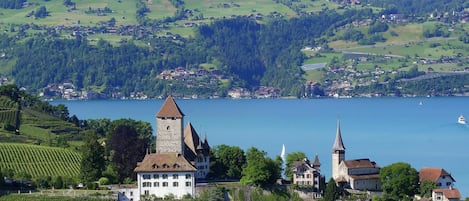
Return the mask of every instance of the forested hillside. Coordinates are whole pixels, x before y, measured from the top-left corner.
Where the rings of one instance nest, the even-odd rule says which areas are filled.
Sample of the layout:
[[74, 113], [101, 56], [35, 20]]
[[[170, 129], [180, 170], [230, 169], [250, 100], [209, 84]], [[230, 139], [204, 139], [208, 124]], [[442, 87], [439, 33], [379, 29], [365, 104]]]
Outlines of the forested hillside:
[[[117, 92], [123, 93], [127, 96], [133, 91], [141, 91], [152, 97], [165, 95], [172, 90], [177, 93], [182, 91], [191, 94], [212, 94], [217, 91], [226, 95], [226, 90], [234, 86], [250, 88], [256, 88], [262, 85], [283, 88], [282, 95], [297, 95], [301, 94], [303, 80], [302, 76], [303, 72], [300, 68], [304, 59], [304, 55], [300, 50], [306, 45], [323, 45], [319, 39], [327, 31], [351, 22], [365, 16], [371, 12], [351, 10], [342, 14], [332, 12], [296, 18], [290, 20], [278, 19], [270, 21], [266, 24], [260, 24], [253, 20], [240, 18], [217, 21], [213, 24], [200, 26], [194, 38], [174, 40], [167, 38], [156, 38], [149, 41], [149, 46], [138, 46], [131, 41], [115, 47], [105, 40], [98, 41], [96, 45], [90, 44], [86, 38], [64, 39], [49, 37], [34, 37], [15, 43], [10, 44], [14, 49], [10, 58], [18, 58], [13, 69], [13, 75], [17, 84], [25, 87], [35, 93], [44, 87], [53, 83], [73, 82], [77, 88], [90, 90], [99, 88], [101, 93], [110, 94]], [[234, 76], [231, 86], [224, 85], [220, 82], [210, 85], [186, 86], [175, 82], [173, 86], [168, 85], [166, 81], [155, 78], [163, 70], [181, 67], [198, 69], [202, 63], [215, 63], [219, 61], [222, 65], [216, 67], [226, 76]], [[10, 38], [3, 34], [3, 42], [7, 44]]]
[[[422, 73], [429, 70], [436, 72], [464, 71], [468, 64], [467, 57], [468, 25], [461, 22], [469, 21], [468, 3], [460, 0], [446, 1], [378, 1], [370, 0], [361, 2], [355, 1], [262, 1], [263, 7], [255, 7], [242, 0], [235, 3], [213, 2], [208, 5], [201, 5], [196, 2], [170, 1], [166, 7], [144, 1], [103, 1], [99, 4], [89, 0], [60, 2], [35, 0], [29, 2], [9, 0], [1, 3], [0, 14], [2, 18], [0, 40], [0, 71], [3, 83], [14, 83], [31, 93], [50, 98], [78, 99], [111, 98], [158, 98], [171, 94], [181, 97], [226, 97], [230, 96], [275, 97], [285, 96], [302, 97], [329, 96], [340, 94], [360, 95], [363, 88], [372, 88], [373, 93], [391, 95], [377, 87], [390, 80], [399, 81], [401, 75], [413, 68]], [[457, 88], [458, 93], [465, 93], [464, 85], [469, 81], [464, 80]], [[395, 91], [405, 85], [396, 84], [391, 91]], [[410, 94], [417, 94], [412, 90], [404, 90]], [[433, 91], [418, 92], [427, 95]], [[349, 53], [353, 49], [359, 52]]]

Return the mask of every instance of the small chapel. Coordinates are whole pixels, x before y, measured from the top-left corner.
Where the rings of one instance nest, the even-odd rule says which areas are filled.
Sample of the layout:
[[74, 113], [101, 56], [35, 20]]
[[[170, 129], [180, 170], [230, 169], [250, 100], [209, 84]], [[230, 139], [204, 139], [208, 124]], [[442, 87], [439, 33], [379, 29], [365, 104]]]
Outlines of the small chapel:
[[336, 136], [332, 148], [332, 177], [336, 182], [340, 186], [344, 188], [348, 188], [356, 190], [366, 190], [375, 191], [380, 190], [381, 184], [379, 178], [380, 167], [373, 161], [367, 158], [359, 159], [345, 160], [345, 148], [342, 137], [340, 125], [340, 119], [337, 123], [337, 127]]
[[195, 196], [195, 186], [198, 181], [205, 180], [209, 171], [210, 155], [210, 147], [206, 137], [202, 140], [190, 122], [184, 128], [184, 114], [176, 103], [172, 96], [168, 96], [156, 116], [157, 131], [156, 140], [156, 152], [152, 153], [147, 153], [142, 161], [136, 164], [136, 168], [134, 170], [137, 174], [137, 188], [129, 189], [122, 189], [119, 193], [119, 200], [128, 201], [138, 201], [142, 198], [147, 197], [154, 197], [158, 198], [173, 197], [177, 199]]

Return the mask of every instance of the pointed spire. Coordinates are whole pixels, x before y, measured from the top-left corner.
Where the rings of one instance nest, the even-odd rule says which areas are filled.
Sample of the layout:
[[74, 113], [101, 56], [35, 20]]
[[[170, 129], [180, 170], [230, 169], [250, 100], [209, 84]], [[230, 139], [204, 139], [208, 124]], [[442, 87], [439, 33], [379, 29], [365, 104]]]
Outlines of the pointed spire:
[[157, 118], [169, 117], [182, 118], [184, 115], [174, 100], [171, 95], [167, 97], [163, 105], [160, 110], [157, 114]]
[[338, 151], [345, 151], [345, 149], [342, 138], [341, 134], [340, 125], [340, 119], [338, 119], [337, 125], [337, 129], [336, 136], [332, 149], [333, 152]]
[[319, 162], [318, 154], [316, 153], [313, 164], [313, 167], [320, 167], [321, 165], [320, 160]]

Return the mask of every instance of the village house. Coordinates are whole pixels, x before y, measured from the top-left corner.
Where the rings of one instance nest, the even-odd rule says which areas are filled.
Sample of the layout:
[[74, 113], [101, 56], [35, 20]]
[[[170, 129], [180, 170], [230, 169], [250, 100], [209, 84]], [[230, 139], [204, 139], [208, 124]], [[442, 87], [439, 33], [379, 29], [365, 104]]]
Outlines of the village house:
[[419, 171], [419, 182], [427, 181], [431, 181], [435, 183], [438, 187], [437, 189], [433, 189], [432, 194], [432, 199], [435, 201], [455, 201], [460, 200], [461, 196], [459, 189], [453, 188], [455, 180], [447, 171], [442, 168], [431, 168], [427, 167], [423, 168]]
[[432, 200], [435, 201], [459, 201], [461, 197], [461, 196], [460, 192], [456, 189], [449, 188], [451, 189], [434, 189], [432, 192]]
[[301, 161], [296, 161], [292, 164], [293, 180], [293, 184], [295, 184], [299, 186], [300, 187], [312, 187], [313, 191], [313, 192], [320, 193], [319, 190], [319, 181], [321, 176], [320, 171], [320, 164], [318, 156], [316, 153], [315, 157], [314, 162], [311, 163], [307, 158]]
[[380, 190], [381, 186], [380, 182], [379, 177], [380, 168], [375, 162], [368, 159], [361, 159], [345, 160], [345, 147], [342, 139], [340, 125], [340, 120], [337, 124], [337, 128], [336, 137], [332, 149], [332, 177], [341, 187], [348, 188], [355, 190], [369, 190], [373, 191]]
[[159, 198], [172, 197], [179, 199], [186, 197], [195, 197], [195, 187], [197, 182], [205, 179], [209, 171], [210, 155], [210, 147], [206, 138], [202, 141], [192, 125], [188, 123], [184, 130], [184, 115], [172, 97], [170, 95], [166, 100], [156, 116], [157, 129], [156, 148], [156, 152], [147, 154], [141, 162], [139, 162], [134, 170], [137, 174], [137, 188], [119, 189], [118, 196], [120, 201], [138, 201], [144, 198], [148, 198], [152, 197]]
[[421, 182], [427, 180], [434, 182], [435, 182], [440, 189], [445, 189], [452, 188], [454, 184], [455, 181], [451, 174], [442, 168], [430, 168], [426, 167], [428, 168], [422, 168], [419, 172], [419, 181]]

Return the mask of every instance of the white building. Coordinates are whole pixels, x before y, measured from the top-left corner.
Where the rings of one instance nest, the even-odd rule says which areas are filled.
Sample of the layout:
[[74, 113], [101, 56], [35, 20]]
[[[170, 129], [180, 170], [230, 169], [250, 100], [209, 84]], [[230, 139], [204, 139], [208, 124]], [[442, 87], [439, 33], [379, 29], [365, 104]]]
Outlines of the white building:
[[445, 170], [441, 168], [430, 168], [426, 167], [428, 168], [422, 168], [419, 172], [419, 181], [421, 182], [427, 180], [434, 182], [435, 182], [440, 189], [445, 189], [452, 188], [454, 184], [455, 181], [453, 177]]
[[210, 155], [210, 147], [206, 138], [202, 141], [193, 127], [189, 122], [183, 131], [184, 115], [172, 97], [170, 95], [166, 100], [156, 116], [157, 128], [156, 149], [156, 153], [147, 154], [141, 162], [139, 162], [134, 170], [137, 174], [137, 188], [120, 189], [118, 197], [123, 201], [139, 201], [142, 197], [159, 198], [172, 197], [178, 199], [195, 196], [195, 187], [197, 180], [204, 180], [209, 172]]

